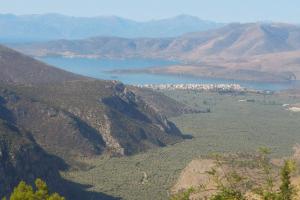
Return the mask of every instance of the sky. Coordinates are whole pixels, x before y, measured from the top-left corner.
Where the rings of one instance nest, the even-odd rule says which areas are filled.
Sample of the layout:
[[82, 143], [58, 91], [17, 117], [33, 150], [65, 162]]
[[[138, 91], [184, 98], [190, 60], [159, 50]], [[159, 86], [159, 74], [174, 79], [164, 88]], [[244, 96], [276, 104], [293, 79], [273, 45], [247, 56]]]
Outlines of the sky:
[[221, 22], [244, 22], [267, 21], [272, 21], [294, 23], [300, 23], [300, 0], [0, 0], [0, 13], [11, 13], [19, 15], [24, 14], [35, 14], [56, 13], [74, 16], [98, 16], [113, 15], [127, 18], [139, 21], [142, 21], [172, 17], [177, 15], [184, 14], [196, 16], [202, 19], [211, 20]]

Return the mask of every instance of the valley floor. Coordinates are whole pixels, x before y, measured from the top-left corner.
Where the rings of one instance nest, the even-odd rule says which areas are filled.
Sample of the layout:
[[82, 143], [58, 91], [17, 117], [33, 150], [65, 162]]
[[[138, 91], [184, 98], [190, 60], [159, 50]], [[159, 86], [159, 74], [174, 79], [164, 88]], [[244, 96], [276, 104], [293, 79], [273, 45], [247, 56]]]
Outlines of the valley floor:
[[216, 152], [255, 152], [259, 147], [266, 146], [271, 148], [273, 152], [273, 156], [282, 156], [291, 154], [292, 148], [295, 144], [300, 143], [300, 113], [290, 111], [283, 106], [285, 104], [296, 104], [300, 102], [300, 97], [296, 97], [284, 95], [262, 95], [254, 94], [234, 95], [205, 92], [181, 91], [166, 91], [165, 94], [181, 102], [197, 108], [211, 108], [211, 113], [188, 114], [176, 117], [171, 119], [185, 134], [192, 135], [193, 139], [188, 139], [183, 142], [163, 148], [151, 150], [145, 153], [129, 157], [116, 158], [102, 157], [92, 160], [85, 160], [91, 167], [85, 170], [73, 170], [63, 174], [67, 179], [91, 186], [89, 190], [102, 192], [117, 197], [124, 199], [132, 200], [149, 199], [168, 199], [169, 190], [176, 181], [182, 169], [192, 160], [198, 157], [209, 155]]

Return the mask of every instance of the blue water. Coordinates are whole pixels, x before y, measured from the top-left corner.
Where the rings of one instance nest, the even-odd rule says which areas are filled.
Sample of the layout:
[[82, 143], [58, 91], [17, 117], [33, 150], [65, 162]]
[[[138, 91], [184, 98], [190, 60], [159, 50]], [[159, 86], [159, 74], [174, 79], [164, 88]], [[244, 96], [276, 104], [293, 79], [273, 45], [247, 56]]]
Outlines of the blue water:
[[76, 58], [50, 57], [46, 57], [39, 59], [44, 62], [57, 67], [74, 73], [99, 79], [112, 80], [118, 80], [124, 83], [129, 84], [135, 85], [140, 84], [146, 84], [187, 83], [201, 83], [208, 84], [229, 83], [227, 84], [234, 83], [239, 84], [244, 87], [260, 90], [271, 90], [275, 91], [297, 87], [295, 86], [300, 84], [299, 82], [279, 83], [251, 82], [232, 80], [221, 79], [211, 78], [198, 78], [182, 76], [164, 75], [159, 75], [143, 73], [133, 74], [115, 74], [109, 71], [115, 70], [126, 69], [140, 69], [150, 67], [169, 66], [167, 65], [177, 64], [176, 62], [163, 60], [145, 59], [98, 59]]

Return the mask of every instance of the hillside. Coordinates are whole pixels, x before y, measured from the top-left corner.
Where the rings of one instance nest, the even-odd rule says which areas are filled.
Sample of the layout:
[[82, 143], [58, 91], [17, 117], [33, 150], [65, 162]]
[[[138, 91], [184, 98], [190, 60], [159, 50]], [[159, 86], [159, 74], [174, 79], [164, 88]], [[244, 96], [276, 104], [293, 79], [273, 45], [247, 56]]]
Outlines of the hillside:
[[[11, 77], [8, 81], [5, 76], [0, 76], [2, 83], [3, 81], [1, 97], [6, 99], [5, 104], [6, 108], [10, 110], [17, 123], [36, 133], [36, 140], [50, 148], [59, 151], [60, 148], [67, 148], [70, 146], [82, 144], [82, 150], [78, 149], [71, 152], [77, 155], [76, 151], [86, 154], [99, 154], [105, 149], [113, 153], [130, 154], [139, 152], [155, 146], [161, 146], [178, 141], [181, 137], [180, 131], [161, 114], [154, 110], [151, 105], [146, 103], [127, 87], [121, 83], [109, 81], [98, 81], [79, 76], [45, 65], [30, 58], [8, 49], [2, 46], [1, 56], [2, 64], [0, 65], [3, 73]], [[58, 146], [56, 148], [52, 148], [47, 137], [50, 137], [52, 142]], [[61, 135], [65, 132], [66, 140], [60, 140]], [[10, 58], [18, 62], [8, 62]], [[23, 76], [17, 72], [24, 70]], [[58, 144], [67, 141], [71, 144]], [[69, 140], [67, 134], [71, 134]], [[40, 135], [46, 131], [44, 136]], [[61, 152], [68, 152], [62, 149]]]
[[195, 106], [191, 106], [177, 101], [174, 99], [169, 97], [162, 93], [158, 91], [153, 91], [155, 90], [145, 88], [141, 89], [136, 87], [131, 87], [129, 88], [135, 92], [140, 98], [148, 104], [151, 105], [154, 110], [168, 117], [175, 117], [179, 116], [183, 114], [202, 113], [208, 112], [205, 110], [207, 109], [201, 108], [195, 108]]
[[[125, 57], [132, 56], [157, 57], [163, 53], [162, 57], [169, 58], [173, 56], [178, 56], [183, 59], [190, 60], [198, 60], [202, 56], [241, 57], [300, 50], [300, 27], [287, 24], [271, 24], [251, 23], [249, 24], [231, 24], [221, 28], [204, 32], [192, 33], [178, 37], [170, 38], [142, 38], [130, 39], [119, 37], [96, 37], [88, 39], [78, 40], [61, 40], [43, 43], [37, 43], [21, 45], [16, 45], [16, 47], [23, 51], [36, 56], [56, 55], [63, 55], [63, 53], [68, 53], [71, 55], [92, 55], [100, 57], [116, 57], [122, 55]], [[31, 52], [28, 48], [33, 48]]]
[[209, 21], [202, 20], [196, 17], [186, 15], [182, 15], [171, 18], [158, 20], [154, 20], [142, 22], [135, 21], [115, 16], [83, 17], [74, 17], [57, 14], [31, 15], [22, 15], [18, 16], [10, 14], [2, 14], [0, 17], [1, 30], [0, 31], [0, 41], [10, 43], [32, 41], [42, 41], [60, 39], [77, 39], [97, 36], [101, 36], [134, 37], [169, 37], [178, 36], [185, 33], [199, 31], [203, 31], [216, 28], [223, 26], [223, 24]]
[[[151, 73], [184, 74], [196, 76], [200, 76], [234, 79], [262, 81], [285, 81], [289, 80], [300, 79], [300, 53], [300, 27], [295, 25], [274, 23], [272, 24], [256, 23], [249, 24], [231, 24], [216, 30], [212, 30], [205, 32], [192, 33], [173, 38], [160, 38], [153, 39], [149, 38], [127, 39], [123, 38], [103, 37], [92, 38], [84, 40], [78, 40], [70, 41], [66, 40], [20, 45], [16, 45], [13, 47], [32, 56], [57, 56], [84, 57], [109, 58], [129, 58], [134, 57], [167, 59], [172, 60], [178, 60], [188, 64], [163, 68], [144, 70]], [[133, 73], [137, 71], [130, 71]]]
[[15, 51], [0, 45], [0, 64], [1, 70], [0, 77], [0, 81], [12, 84], [31, 84], [59, 82], [69, 81], [72, 80], [82, 79], [84, 78], [47, 65], [42, 63], [27, 56], [21, 54]]
[[[0, 183], [2, 187], [0, 189], [0, 195], [8, 194], [6, 192], [11, 192], [12, 188], [21, 180], [25, 180], [31, 183], [35, 182], [34, 181], [34, 177], [40, 177], [45, 179], [53, 190], [53, 188], [57, 189], [61, 186], [62, 182], [61, 182], [58, 170], [62, 169], [63, 165], [61, 165], [59, 160], [49, 155], [44, 151], [30, 138], [29, 134], [13, 125], [9, 123], [4, 121], [1, 115], [0, 124], [0, 157], [1, 161], [0, 170]], [[2, 109], [1, 105], [0, 107], [1, 111]]]
[[[300, 43], [299, 39], [300, 31], [300, 27], [295, 25], [275, 23], [268, 24], [260, 23], [250, 23], [248, 24], [232, 24], [216, 30], [211, 31], [208, 37], [208, 32], [202, 33], [196, 33], [188, 34], [182, 37], [184, 39], [196, 39], [199, 41], [197, 47], [192, 49], [192, 52], [203, 55], [209, 55], [230, 56], [235, 57], [240, 56], [259, 55], [269, 53], [292, 51], [300, 48]], [[202, 44], [201, 41], [205, 41]]]
[[29, 132], [6, 121], [2, 113], [3, 109], [2, 105], [0, 105], [1, 114], [0, 115], [0, 158], [1, 162], [0, 167], [0, 182], [1, 186], [0, 191], [0, 196], [2, 197], [10, 193], [15, 186], [22, 180], [32, 185], [36, 178], [41, 178], [47, 182], [50, 191], [58, 192], [63, 195], [68, 199], [82, 200], [83, 198], [88, 199], [92, 199], [115, 200], [116, 198], [97, 192], [91, 192], [85, 191], [86, 186], [65, 180], [60, 175], [60, 170], [66, 170], [68, 167], [63, 160], [46, 152], [35, 142], [32, 136]]
[[[0, 80], [0, 129], [4, 139], [0, 144], [2, 159], [6, 162], [1, 162], [0, 169], [11, 171], [12, 177], [4, 183], [8, 190], [28, 171], [14, 172], [12, 166], [20, 161], [10, 159], [17, 159], [20, 151], [21, 159], [20, 166], [25, 166], [29, 170], [42, 169], [37, 173], [33, 173], [29, 182], [40, 176], [47, 180], [50, 172], [53, 176], [58, 173], [60, 162], [53, 161], [48, 165], [48, 161], [44, 160], [48, 157], [54, 157], [73, 168], [83, 168], [82, 159], [91, 158], [104, 154], [115, 156], [132, 155], [152, 148], [161, 147], [182, 141], [183, 137], [179, 129], [160, 112], [137, 95], [128, 87], [118, 82], [94, 80], [69, 73], [44, 64], [7, 48], [1, 47], [0, 55], [1, 61], [0, 67], [1, 71]], [[23, 148], [23, 144], [30, 147], [28, 151]], [[11, 147], [12, 153], [5, 153]], [[40, 163], [31, 166], [31, 162]], [[1, 196], [5, 191], [0, 191]], [[32, 147], [36, 150], [31, 152]], [[6, 154], [13, 158], [5, 156]], [[55, 188], [59, 186], [54, 184]], [[5, 138], [9, 138], [8, 142]]]

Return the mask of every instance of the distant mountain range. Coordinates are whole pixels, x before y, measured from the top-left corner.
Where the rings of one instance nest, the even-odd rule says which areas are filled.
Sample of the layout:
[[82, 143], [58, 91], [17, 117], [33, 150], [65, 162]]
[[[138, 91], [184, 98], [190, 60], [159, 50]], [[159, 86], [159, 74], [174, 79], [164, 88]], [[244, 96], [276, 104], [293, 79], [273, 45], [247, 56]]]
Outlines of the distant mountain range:
[[81, 40], [62, 40], [43, 43], [37, 43], [13, 46], [17, 49], [32, 56], [49, 56], [53, 55], [57, 56], [107, 58], [126, 58], [133, 57], [158, 58], [174, 60], [179, 60], [186, 64], [182, 65], [143, 70], [152, 73], [185, 74], [186, 75], [248, 80], [267, 81], [284, 81], [296, 79], [300, 80], [300, 27], [295, 25], [275, 23], [262, 23], [236, 24], [227, 25], [218, 29], [208, 31], [191, 33], [179, 37], [171, 38], [142, 38], [130, 39], [114, 37], [98, 37]]
[[213, 29], [223, 26], [223, 24], [210, 21], [202, 20], [196, 17], [186, 15], [182, 15], [167, 19], [139, 22], [115, 16], [99, 17], [88, 18], [86, 17], [73, 17], [56, 14], [34, 15], [24, 15], [18, 16], [10, 14], [2, 14], [0, 17], [0, 41], [10, 43], [17, 42], [36, 41], [40, 41], [60, 39], [79, 39], [98, 36], [107, 36], [126, 37], [130, 38], [137, 37], [174, 37], [188, 32], [203, 31]]

